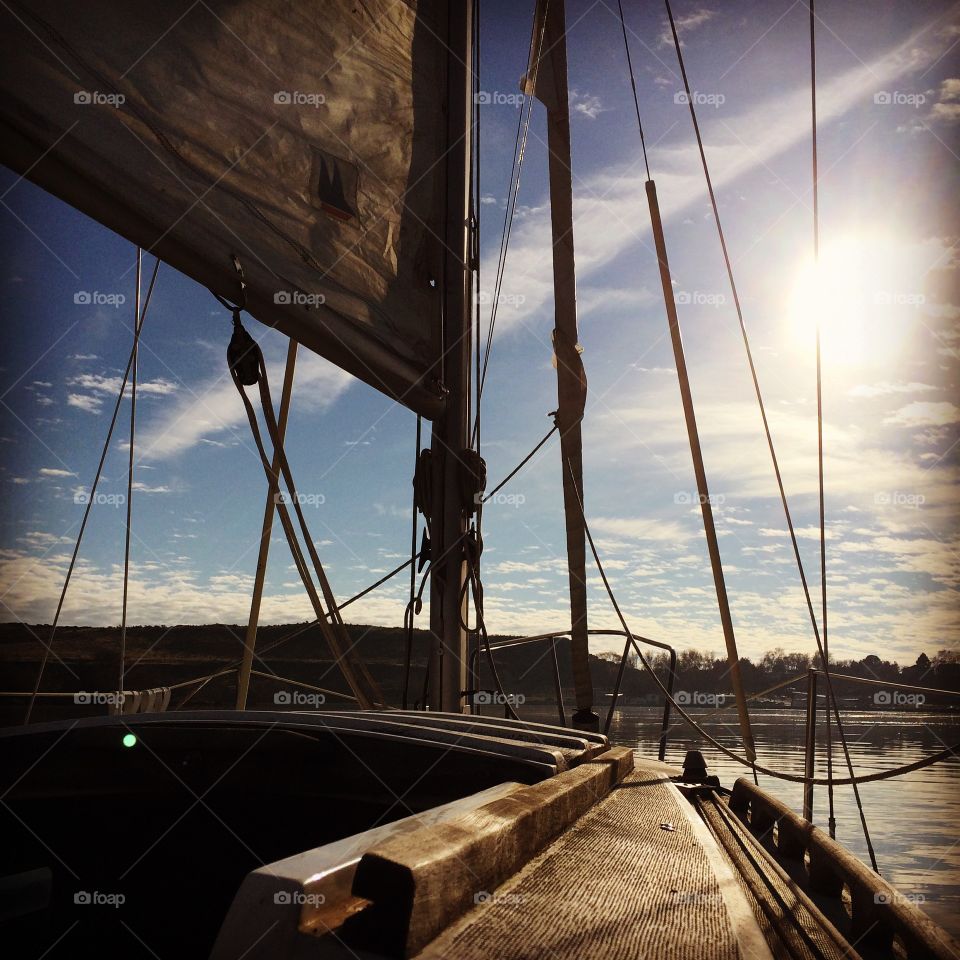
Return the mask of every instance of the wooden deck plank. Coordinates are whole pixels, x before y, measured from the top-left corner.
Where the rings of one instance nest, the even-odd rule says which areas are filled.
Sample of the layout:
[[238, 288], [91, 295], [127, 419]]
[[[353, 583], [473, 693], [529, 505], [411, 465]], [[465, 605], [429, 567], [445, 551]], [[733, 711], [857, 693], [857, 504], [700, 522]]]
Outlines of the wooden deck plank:
[[492, 955], [505, 960], [530, 960], [543, 957], [642, 960], [733, 960], [771, 956], [748, 911], [731, 909], [731, 878], [720, 869], [710, 847], [712, 842], [681, 806], [686, 803], [659, 764], [643, 764], [508, 881], [493, 890], [479, 892], [475, 908], [437, 937], [419, 956], [421, 960], [456, 957], [460, 960], [488, 960]]

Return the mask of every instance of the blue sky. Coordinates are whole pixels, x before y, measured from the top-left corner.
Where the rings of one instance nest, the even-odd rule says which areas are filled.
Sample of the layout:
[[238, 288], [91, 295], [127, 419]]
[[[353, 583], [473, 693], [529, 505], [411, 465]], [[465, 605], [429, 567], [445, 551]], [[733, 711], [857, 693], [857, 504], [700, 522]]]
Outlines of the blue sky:
[[[959, 643], [957, 534], [958, 342], [957, 224], [960, 12], [948, 3], [823, 3], [818, 26], [822, 243], [821, 271], [812, 275], [807, 15], [804, 3], [766, 2], [676, 6], [684, 49], [745, 315], [810, 579], [818, 587], [813, 330], [818, 312], [824, 328], [825, 428], [832, 652], [839, 657], [875, 653], [903, 661]], [[642, 162], [615, 4], [573, 1], [567, 7], [580, 331], [590, 391], [584, 426], [586, 510], [618, 596], [633, 630], [677, 645], [719, 651], [723, 644], [702, 531], [647, 215]], [[131, 339], [134, 250], [130, 244], [3, 169], [2, 292], [5, 310], [0, 429], [0, 617], [49, 623], [83, 511], [75, 500], [92, 479]], [[264, 478], [224, 360], [231, 318], [203, 288], [163, 265], [142, 338], [130, 617], [132, 623], [239, 622], [246, 618], [263, 506]], [[712, 220], [664, 15], [656, 4], [625, 3], [652, 171], [657, 182], [738, 639], [747, 656], [775, 647], [814, 650]], [[337, 595], [344, 599], [403, 560], [408, 549], [415, 416], [316, 358], [301, 353], [287, 446], [312, 530]], [[544, 115], [535, 109], [485, 399], [483, 449], [492, 483], [507, 473], [546, 431], [557, 394], [550, 347], [552, 314]], [[564, 626], [567, 599], [558, 447], [553, 440], [485, 512], [484, 568], [490, 629], [534, 632]], [[483, 286], [492, 285], [517, 118], [511, 96], [525, 67], [533, 3], [484, 2], [481, 86], [493, 101], [482, 107]], [[105, 468], [104, 503], [95, 505], [62, 622], [112, 625], [120, 620], [127, 420], [123, 415]], [[311, 616], [284, 543], [275, 536], [262, 619], [287, 623]], [[356, 622], [401, 623], [405, 590], [404, 577], [351, 608]], [[278, 394], [285, 346], [280, 336], [252, 321]], [[616, 626], [595, 571], [591, 571], [591, 626]], [[74, 303], [79, 292], [102, 294], [99, 303]]]

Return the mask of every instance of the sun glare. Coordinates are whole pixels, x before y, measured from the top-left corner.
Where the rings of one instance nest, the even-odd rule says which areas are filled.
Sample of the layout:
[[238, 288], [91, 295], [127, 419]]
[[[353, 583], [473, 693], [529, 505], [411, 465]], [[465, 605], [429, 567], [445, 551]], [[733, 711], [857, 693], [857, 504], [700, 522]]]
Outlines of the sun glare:
[[809, 258], [796, 272], [788, 307], [790, 332], [798, 348], [812, 349], [816, 326], [819, 321], [823, 362], [835, 366], [881, 366], [895, 359], [898, 347], [906, 335], [911, 316], [923, 302], [922, 281], [910, 268], [907, 247], [883, 235], [872, 235], [865, 231], [827, 244], [822, 248], [819, 264]]

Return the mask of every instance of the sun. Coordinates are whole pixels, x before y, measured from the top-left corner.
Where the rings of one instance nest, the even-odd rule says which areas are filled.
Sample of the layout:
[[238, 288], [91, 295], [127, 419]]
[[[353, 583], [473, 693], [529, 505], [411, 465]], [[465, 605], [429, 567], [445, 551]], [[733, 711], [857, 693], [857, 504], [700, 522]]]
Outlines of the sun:
[[788, 300], [788, 319], [791, 337], [797, 348], [812, 350], [816, 330], [819, 323], [823, 363], [836, 367], [886, 366], [895, 360], [897, 351], [908, 331], [911, 316], [922, 303], [922, 280], [911, 267], [902, 244], [889, 235], [878, 232], [860, 231], [824, 244], [817, 263], [811, 257], [797, 267]]

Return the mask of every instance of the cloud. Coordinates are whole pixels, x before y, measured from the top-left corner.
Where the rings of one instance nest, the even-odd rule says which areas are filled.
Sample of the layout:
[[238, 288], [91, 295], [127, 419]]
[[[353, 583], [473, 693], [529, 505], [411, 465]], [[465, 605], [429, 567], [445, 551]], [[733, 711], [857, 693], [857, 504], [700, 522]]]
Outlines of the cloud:
[[99, 397], [83, 394], [76, 394], [72, 393], [67, 395], [67, 405], [84, 411], [88, 413], [97, 414], [101, 413], [102, 401]]
[[132, 486], [134, 491], [149, 494], [162, 494], [174, 492], [171, 487], [164, 485], [158, 485], [150, 486], [139, 481], [135, 481]]
[[619, 518], [602, 516], [590, 520], [590, 527], [594, 531], [632, 539], [669, 542], [673, 543], [689, 539], [693, 536], [693, 532], [680, 524], [672, 521], [664, 521], [654, 518]]
[[935, 390], [933, 385], [916, 382], [898, 382], [882, 381], [871, 384], [858, 384], [847, 391], [849, 396], [868, 399], [900, 393], [915, 393]]
[[909, 404], [899, 409], [892, 415], [884, 419], [884, 423], [893, 425], [909, 427], [928, 426], [942, 426], [960, 423], [960, 408], [953, 404], [945, 401], [939, 402], [925, 402], [917, 401]]
[[582, 93], [574, 89], [570, 89], [570, 104], [571, 108], [574, 112], [586, 117], [591, 120], [595, 120], [600, 113], [606, 112], [607, 108], [604, 108], [600, 99], [598, 96]]
[[[715, 12], [701, 7], [688, 14], [674, 17], [675, 26], [682, 45], [682, 35], [686, 32], [691, 32], [709, 21], [715, 16]], [[673, 46], [674, 42], [672, 33], [668, 22], [659, 37], [659, 46]]]
[[[182, 389], [177, 402], [164, 408], [161, 414], [145, 424], [138, 445], [140, 457], [150, 460], [158, 460], [179, 454], [203, 441], [225, 433], [239, 433], [247, 443], [249, 430], [243, 404], [228, 373], [224, 373], [195, 387]], [[293, 396], [294, 406], [323, 410], [327, 408], [354, 382], [350, 376], [316, 355], [301, 348], [297, 364]], [[275, 403], [279, 401], [279, 374], [282, 370], [282, 362], [275, 360], [267, 365], [273, 375], [271, 381], [276, 387], [273, 397]]]
[[77, 477], [76, 473], [67, 470], [56, 468], [40, 468], [38, 472], [41, 477], [61, 478], [72, 477]]
[[941, 84], [938, 100], [933, 106], [926, 119], [930, 122], [949, 125], [960, 121], [960, 78], [948, 78]]
[[[131, 563], [129, 585], [129, 610], [137, 623], [168, 624], [245, 623], [249, 614], [252, 574], [228, 568], [216, 570], [206, 577], [189, 568], [185, 557], [169, 562], [152, 561]], [[49, 623], [56, 608], [70, 556], [58, 549], [71, 544], [70, 539], [33, 530], [19, 539], [25, 549], [0, 551], [0, 581], [6, 588], [0, 609], [26, 623]], [[119, 585], [122, 581], [122, 565], [102, 567], [80, 556], [74, 571], [60, 621], [65, 624], [115, 625], [120, 619]], [[406, 589], [402, 582], [390, 584], [350, 606], [351, 622], [393, 626], [403, 618]], [[314, 619], [313, 609], [299, 582], [284, 590], [267, 590], [261, 603], [260, 623], [289, 623]], [[429, 623], [429, 605], [425, 603], [417, 626]], [[345, 598], [353, 592], [333, 585], [338, 597]]]
[[[627, 251], [642, 243], [653, 254], [643, 174], [628, 165], [618, 164], [578, 178], [574, 199], [577, 251], [577, 282], [582, 287]], [[805, 83], [788, 92], [777, 92], [742, 114], [705, 117], [701, 122], [711, 161], [711, 178], [718, 191], [809, 137], [809, 87]], [[934, 21], [870, 63], [859, 65], [823, 83], [818, 96], [818, 113], [821, 129], [871, 100], [878, 89], [936, 60], [949, 41], [938, 33]], [[545, 202], [531, 206], [523, 218], [514, 220], [509, 260], [504, 275], [504, 289], [523, 299], [517, 309], [499, 312], [498, 331], [503, 334], [534, 317], [553, 296], [550, 206]], [[685, 136], [658, 147], [656, 177], [662, 217], [666, 223], [705, 202], [706, 188], [695, 150]], [[496, 276], [496, 251], [491, 250], [482, 270], [487, 279]]]
[[[122, 382], [122, 377], [118, 376], [107, 377], [102, 375], [82, 374], [67, 380], [68, 385], [113, 396], [118, 395]], [[153, 381], [137, 381], [137, 396], [144, 395], [164, 396], [175, 393], [178, 389], [177, 383], [161, 378]], [[129, 396], [129, 387], [126, 394]]]

